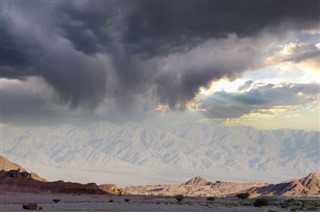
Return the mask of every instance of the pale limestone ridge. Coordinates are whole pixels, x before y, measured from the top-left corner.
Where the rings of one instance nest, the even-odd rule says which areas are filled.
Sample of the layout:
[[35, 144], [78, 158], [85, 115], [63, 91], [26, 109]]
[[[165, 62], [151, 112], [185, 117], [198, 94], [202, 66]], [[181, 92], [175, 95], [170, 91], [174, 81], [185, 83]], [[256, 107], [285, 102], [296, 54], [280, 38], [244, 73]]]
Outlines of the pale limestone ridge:
[[15, 170], [19, 170], [21, 172], [26, 172], [26, 170], [19, 165], [10, 161], [4, 157], [0, 155], [0, 170], [6, 171]]
[[[27, 172], [24, 168], [17, 164], [10, 161], [4, 157], [0, 155], [0, 171], [5, 171], [7, 172], [12, 170], [16, 170], [20, 172]], [[47, 181], [44, 178], [40, 177], [37, 173], [31, 172], [30, 175], [31, 178], [35, 180], [42, 181]]]

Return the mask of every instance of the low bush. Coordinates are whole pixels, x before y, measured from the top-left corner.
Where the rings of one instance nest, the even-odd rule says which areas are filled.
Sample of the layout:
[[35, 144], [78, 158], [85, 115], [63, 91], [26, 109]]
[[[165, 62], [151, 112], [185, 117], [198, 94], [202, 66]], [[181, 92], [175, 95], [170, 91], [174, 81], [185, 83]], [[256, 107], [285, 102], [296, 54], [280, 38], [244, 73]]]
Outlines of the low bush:
[[57, 203], [61, 201], [61, 199], [53, 199], [52, 201], [55, 203]]
[[268, 206], [269, 205], [269, 201], [267, 199], [263, 198], [259, 198], [255, 200], [253, 204], [256, 208], [257, 207]]
[[207, 200], [210, 201], [214, 201], [215, 199], [215, 197], [208, 197]]
[[242, 206], [248, 206], [252, 204], [249, 202], [240, 202], [239, 205]]
[[179, 203], [181, 203], [184, 198], [184, 196], [182, 195], [176, 195], [175, 198], [178, 202]]
[[248, 198], [250, 194], [248, 193], [238, 193], [240, 194], [236, 194], [236, 197], [243, 200], [243, 199], [247, 199]]

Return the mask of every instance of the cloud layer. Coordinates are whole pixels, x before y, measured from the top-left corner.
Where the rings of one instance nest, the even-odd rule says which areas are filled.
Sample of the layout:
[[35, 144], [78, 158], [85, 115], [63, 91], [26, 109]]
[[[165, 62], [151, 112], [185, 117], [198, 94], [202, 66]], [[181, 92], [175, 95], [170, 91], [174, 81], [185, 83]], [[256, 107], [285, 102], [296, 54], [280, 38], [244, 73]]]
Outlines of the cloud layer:
[[[185, 104], [196, 96], [200, 88], [208, 86], [211, 81], [226, 77], [234, 79], [243, 72], [264, 66], [271, 44], [280, 41], [286, 32], [315, 29], [320, 17], [319, 10], [319, 1], [294, 1], [254, 1], [228, 2], [223, 1], [203, 2], [189, 1], [182, 3], [166, 1], [162, 2], [140, 2], [84, 1], [20, 2], [2, 1], [1, 28], [1, 68], [2, 78], [20, 80], [22, 84], [30, 77], [37, 77], [44, 80], [57, 96], [47, 96], [45, 101], [66, 105], [72, 108], [83, 108], [93, 110], [105, 110], [111, 113], [129, 113], [139, 110], [151, 110], [158, 104], [166, 104], [171, 108], [184, 108]], [[307, 58], [315, 58], [319, 52], [311, 46], [305, 52], [298, 50], [297, 56], [285, 59], [298, 62]], [[9, 97], [5, 96], [7, 108], [16, 103]], [[33, 108], [25, 108], [26, 113]]]
[[319, 88], [319, 84], [306, 84], [284, 83], [279, 84], [265, 83], [256, 83], [252, 81], [247, 81], [244, 85], [240, 87], [238, 92], [233, 92], [219, 91], [214, 93], [208, 97], [204, 97], [200, 102], [201, 108], [205, 109], [205, 114], [210, 117], [217, 118], [238, 118], [251, 112], [263, 113], [262, 110], [268, 111], [267, 110], [277, 107], [282, 107], [289, 110], [296, 106], [300, 107], [310, 104], [316, 104], [320, 97]]

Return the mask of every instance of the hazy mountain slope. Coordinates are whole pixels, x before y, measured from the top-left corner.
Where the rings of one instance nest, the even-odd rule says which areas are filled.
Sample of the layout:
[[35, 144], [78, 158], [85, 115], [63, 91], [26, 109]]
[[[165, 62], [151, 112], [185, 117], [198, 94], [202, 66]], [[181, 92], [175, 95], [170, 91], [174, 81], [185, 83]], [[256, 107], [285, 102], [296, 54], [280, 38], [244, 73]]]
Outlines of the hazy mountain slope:
[[[5, 156], [19, 163], [25, 164], [29, 167], [46, 167], [66, 169], [77, 169], [88, 172], [112, 172], [118, 176], [130, 174], [130, 170], [140, 170], [135, 174], [145, 179], [154, 177], [160, 174], [147, 171], [149, 170], [172, 170], [166, 172], [179, 178], [180, 182], [186, 179], [176, 175], [172, 172], [178, 173], [187, 172], [191, 175], [200, 175], [205, 176], [209, 173], [222, 176], [232, 176], [250, 180], [255, 176], [281, 176], [285, 178], [300, 177], [308, 173], [319, 171], [320, 151], [319, 132], [308, 132], [301, 130], [286, 130], [262, 131], [249, 127], [229, 127], [217, 125], [189, 124], [171, 128], [154, 128], [135, 124], [115, 125], [108, 122], [98, 122], [85, 127], [77, 127], [70, 125], [63, 125], [52, 127], [14, 128], [9, 126], [3, 127], [3, 151]], [[96, 179], [99, 183], [104, 183]], [[46, 176], [38, 171], [41, 175]]]

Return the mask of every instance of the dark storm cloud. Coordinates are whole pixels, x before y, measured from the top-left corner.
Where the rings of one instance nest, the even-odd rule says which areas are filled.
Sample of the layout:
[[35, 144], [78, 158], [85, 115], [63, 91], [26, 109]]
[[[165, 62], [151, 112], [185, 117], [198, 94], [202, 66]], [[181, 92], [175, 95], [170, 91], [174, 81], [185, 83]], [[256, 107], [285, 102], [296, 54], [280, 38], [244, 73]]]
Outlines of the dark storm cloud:
[[[317, 25], [319, 18], [319, 1], [294, 1], [287, 1], [174, 1], [89, 1], [16, 2], [2, 1], [3, 11], [1, 15], [1, 70], [3, 78], [14, 78], [23, 79], [29, 76], [37, 76], [43, 78], [57, 93], [62, 101], [73, 107], [81, 106], [95, 108], [106, 99], [113, 99], [124, 107], [128, 107], [139, 97], [151, 98], [155, 102], [166, 103], [173, 107], [177, 104], [183, 104], [194, 97], [200, 87], [207, 86], [210, 81], [226, 76], [231, 78], [244, 71], [259, 66], [263, 54], [259, 52], [260, 44], [256, 41], [259, 34], [263, 29], [275, 34], [281, 34], [287, 27], [295, 29], [311, 28]], [[251, 38], [252, 43], [240, 39]], [[228, 37], [232, 32], [236, 37]], [[206, 51], [206, 43], [211, 48]], [[209, 42], [214, 39], [218, 42]], [[203, 50], [197, 50], [200, 46]]]
[[37, 119], [42, 119], [46, 117], [50, 114], [50, 116], [52, 111], [47, 109], [48, 99], [38, 93], [32, 92], [21, 85], [22, 84], [12, 83], [8, 84], [4, 82], [2, 82], [1, 94], [2, 98], [1, 106], [2, 112], [2, 118], [8, 122], [16, 122], [22, 120], [26, 120], [26, 122]]
[[[24, 79], [31, 76], [39, 76], [46, 80], [56, 91], [59, 95], [62, 102], [74, 107], [81, 105], [87, 108], [95, 108], [101, 100], [105, 94], [106, 86], [106, 73], [102, 64], [103, 62], [97, 58], [92, 58], [73, 49], [66, 40], [56, 35], [56, 27], [47, 21], [55, 17], [53, 14], [46, 20], [39, 20], [38, 26], [35, 18], [42, 18], [42, 16], [37, 17], [37, 13], [31, 13], [33, 9], [46, 9], [45, 5], [39, 6], [42, 4], [24, 2], [17, 5], [9, 4], [5, 5], [4, 14], [1, 20], [1, 30], [2, 34], [1, 45], [1, 73], [3, 78], [11, 78]], [[21, 11], [19, 15], [14, 14]], [[35, 8], [30, 5], [36, 6]]]
[[[259, 111], [259, 109], [269, 109], [275, 106], [284, 106], [282, 107], [290, 106], [303, 105], [315, 102], [316, 98], [319, 98], [319, 84], [298, 84], [288, 83], [280, 85], [270, 84], [260, 85], [256, 87], [253, 87], [246, 91], [238, 93], [230, 93], [223, 91], [215, 92], [209, 97], [204, 99], [201, 103], [202, 107], [207, 111], [204, 113], [210, 117], [221, 118], [237, 118], [245, 114], [247, 114], [253, 111]], [[251, 80], [249, 84], [254, 84]]]
[[55, 17], [54, 21], [57, 27], [61, 29], [61, 35], [71, 41], [75, 49], [82, 51], [87, 54], [92, 55], [100, 52], [104, 52], [108, 51], [110, 46], [112, 46], [115, 41], [112, 36], [112, 33], [117, 31], [119, 29], [113, 29], [114, 31], [110, 33], [110, 28], [118, 26], [118, 17], [116, 5], [114, 3], [110, 2], [93, 1], [87, 4], [81, 4], [81, 0], [79, 6], [70, 2], [63, 4], [59, 7], [58, 15]]
[[[263, 29], [269, 27], [273, 27], [285, 22], [300, 27], [308, 27], [315, 24], [320, 17], [319, 11], [320, 1], [316, 0], [312, 0], [300, 1], [296, 0], [290, 1], [286, 0], [280, 1], [271, 0], [267, 1], [246, 1], [187, 1], [183, 2], [179, 1], [151, 1], [119, 2], [121, 3], [95, 1], [77, 7], [72, 4], [64, 5], [61, 10], [61, 17], [57, 22], [69, 40], [74, 44], [75, 48], [90, 54], [105, 51], [118, 41], [122, 43], [130, 53], [140, 53], [150, 57], [161, 53], [166, 54], [173, 51], [181, 51], [202, 41], [211, 38], [224, 37], [229, 33], [236, 33], [239, 37], [251, 36]], [[108, 29], [116, 29], [120, 31], [118, 37], [114, 38], [112, 34]]]
[[176, 50], [179, 51], [203, 40], [214, 37], [221, 37], [225, 36], [229, 33], [236, 33], [239, 37], [251, 36], [263, 29], [267, 27], [273, 27], [283, 22], [290, 22], [297, 26], [302, 27], [303, 24], [306, 28], [312, 22], [319, 20], [320, 15], [319, 13], [320, 1], [299, 1], [295, 0], [291, 1], [284, 0], [284, 1], [271, 0], [267, 1], [252, 1], [245, 0], [243, 1], [188, 1], [183, 2], [179, 1], [143, 2], [137, 5], [137, 9], [132, 12], [129, 17], [124, 40], [131, 51], [145, 53], [147, 50], [150, 54], [165, 53]]
[[12, 28], [13, 22], [12, 24], [11, 20], [5, 17], [2, 17], [1, 22], [1, 73], [3, 77], [11, 78], [18, 78], [26, 76], [31, 76], [35, 74], [33, 70], [32, 72], [29, 68], [33, 65], [32, 58], [39, 56], [38, 54], [40, 47], [36, 40], [32, 39], [32, 34], [27, 33], [25, 34], [17, 32]]

